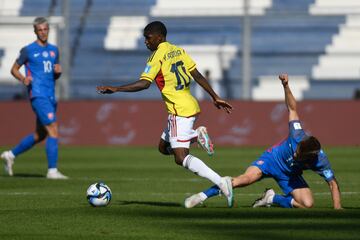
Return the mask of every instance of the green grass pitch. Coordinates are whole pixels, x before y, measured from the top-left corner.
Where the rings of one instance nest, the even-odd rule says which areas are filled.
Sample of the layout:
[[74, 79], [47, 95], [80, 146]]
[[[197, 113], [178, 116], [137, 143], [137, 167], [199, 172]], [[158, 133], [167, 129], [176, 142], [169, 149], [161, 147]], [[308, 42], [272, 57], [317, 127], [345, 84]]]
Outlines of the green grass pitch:
[[[43, 147], [39, 146], [17, 158], [14, 167], [15, 177], [8, 177], [1, 173], [0, 178], [0, 239], [143, 239], [182, 239], [269, 239], [313, 239], [320, 240], [343, 239], [360, 239], [360, 148], [325, 147], [341, 188], [344, 210], [337, 211], [332, 209], [332, 203], [327, 184], [315, 173], [307, 171], [305, 177], [313, 191], [316, 205], [311, 210], [271, 208], [253, 209], [249, 207], [254, 200], [261, 195], [265, 187], [273, 187], [278, 191], [276, 184], [273, 180], [267, 179], [245, 188], [235, 190], [236, 208], [227, 209], [225, 198], [217, 197], [209, 200], [203, 206], [192, 209], [185, 209], [182, 205], [185, 198], [191, 194], [198, 192], [211, 185], [207, 180], [203, 179], [176, 165], [171, 157], [162, 156], [155, 148], [97, 147], [60, 147], [59, 169], [71, 178], [70, 180], [48, 180], [44, 178], [47, 164]], [[209, 157], [199, 149], [193, 148], [192, 153], [199, 157], [220, 174], [234, 176], [242, 173], [248, 165], [260, 155], [264, 148], [217, 148], [214, 157]], [[113, 196], [111, 204], [104, 208], [93, 208], [87, 202], [85, 194], [88, 185], [98, 181], [103, 181], [112, 188]]]

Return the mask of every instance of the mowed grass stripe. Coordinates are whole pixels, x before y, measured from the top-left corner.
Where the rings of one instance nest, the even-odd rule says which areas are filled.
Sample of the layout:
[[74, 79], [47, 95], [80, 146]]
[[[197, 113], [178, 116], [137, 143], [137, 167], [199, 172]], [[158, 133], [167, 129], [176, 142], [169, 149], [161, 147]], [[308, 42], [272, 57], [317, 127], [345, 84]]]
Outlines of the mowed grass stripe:
[[[318, 240], [347, 239], [360, 239], [360, 208], [359, 195], [360, 149], [339, 147], [325, 148], [334, 169], [342, 191], [344, 210], [340, 211], [333, 210], [327, 183], [314, 173], [306, 172], [305, 177], [313, 191], [315, 199], [315, 208], [310, 210], [273, 208], [253, 209], [250, 206], [254, 199], [261, 195], [265, 187], [273, 187], [278, 191], [276, 184], [273, 180], [267, 179], [248, 187], [235, 190], [237, 207], [232, 209], [226, 207], [225, 198], [217, 197], [209, 200], [203, 206], [192, 209], [185, 209], [182, 205], [185, 197], [198, 192], [212, 185], [209, 181], [200, 178], [176, 165], [171, 157], [161, 156], [155, 148], [99, 147], [60, 147], [59, 168], [72, 179], [65, 181], [50, 181], [44, 178], [47, 164], [43, 147], [38, 147], [16, 159], [14, 170], [16, 177], [0, 176], [0, 239], [84, 239], [95, 238], [118, 239], [218, 239], [314, 239]], [[237, 176], [262, 152], [264, 148], [243, 148], [217, 148], [215, 157], [209, 157], [199, 149], [195, 149], [193, 153], [222, 175]], [[85, 193], [88, 186], [95, 181], [104, 181], [110, 186], [114, 195], [111, 204], [104, 208], [93, 208], [86, 201]]]

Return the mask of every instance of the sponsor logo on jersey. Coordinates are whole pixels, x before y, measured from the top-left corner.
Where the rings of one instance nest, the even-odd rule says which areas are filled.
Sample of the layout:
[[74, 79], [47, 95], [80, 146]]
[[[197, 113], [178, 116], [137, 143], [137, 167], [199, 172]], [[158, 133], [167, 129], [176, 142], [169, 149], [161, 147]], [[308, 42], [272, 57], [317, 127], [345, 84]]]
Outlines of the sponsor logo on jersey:
[[54, 118], [54, 113], [50, 112], [52, 113], [48, 113], [47, 115], [49, 120], [53, 120]]
[[53, 59], [55, 56], [55, 52], [54, 51], [50, 51], [50, 55]]
[[39, 53], [34, 53], [34, 55], [33, 55], [35, 58], [39, 56], [41, 54]]
[[293, 125], [295, 130], [299, 130], [302, 129], [301, 124], [299, 122], [295, 122]]
[[49, 54], [47, 51], [43, 51], [42, 54], [43, 57], [46, 58], [50, 55]]
[[333, 176], [332, 171], [328, 169], [329, 170], [324, 170], [323, 173], [326, 179], [327, 178], [331, 178]]
[[146, 65], [145, 69], [144, 70], [145, 73], [149, 73], [151, 68], [151, 66], [150, 65]]

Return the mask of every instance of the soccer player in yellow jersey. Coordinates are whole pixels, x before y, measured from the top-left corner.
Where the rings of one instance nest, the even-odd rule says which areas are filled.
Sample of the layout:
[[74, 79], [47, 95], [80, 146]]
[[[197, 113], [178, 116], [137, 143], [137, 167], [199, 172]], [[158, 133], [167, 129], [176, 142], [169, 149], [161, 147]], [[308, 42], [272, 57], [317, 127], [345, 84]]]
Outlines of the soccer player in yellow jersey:
[[117, 87], [109, 86], [98, 86], [97, 91], [102, 94], [109, 94], [117, 92], [134, 92], [143, 90], [149, 88], [150, 84], [155, 81], [161, 93], [168, 112], [168, 124], [161, 137], [159, 145], [159, 151], [166, 155], [174, 155], [176, 163], [188, 169], [198, 175], [208, 179], [217, 185], [227, 198], [228, 202], [232, 202], [232, 194], [231, 179], [228, 177], [221, 177], [211, 169], [202, 161], [189, 153], [189, 148], [192, 141], [197, 138], [199, 143], [210, 155], [213, 153], [212, 144], [209, 138], [205, 127], [200, 127], [196, 130], [192, 129], [197, 116], [200, 112], [200, 108], [197, 101], [190, 93], [190, 81], [193, 79], [212, 97], [214, 105], [220, 109], [224, 109], [227, 113], [231, 113], [232, 106], [217, 95], [213, 90], [207, 81], [196, 68], [196, 64], [186, 52], [181, 48], [166, 41], [167, 30], [165, 26], [162, 22], [156, 21], [148, 24], [144, 29], [145, 44], [149, 50], [153, 52], [148, 60], [145, 68], [138, 81], [125, 85]]

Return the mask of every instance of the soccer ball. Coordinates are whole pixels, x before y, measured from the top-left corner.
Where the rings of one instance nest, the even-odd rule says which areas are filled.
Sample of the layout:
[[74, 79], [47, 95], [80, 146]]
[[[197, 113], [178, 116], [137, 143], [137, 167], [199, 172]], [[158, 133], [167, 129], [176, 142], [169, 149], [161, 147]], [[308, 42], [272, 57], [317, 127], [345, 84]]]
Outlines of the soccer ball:
[[112, 197], [112, 193], [110, 189], [105, 183], [99, 182], [100, 183], [95, 183], [89, 186], [89, 187], [87, 190], [87, 199], [90, 204], [95, 207], [106, 206], [110, 203]]

